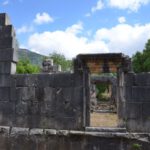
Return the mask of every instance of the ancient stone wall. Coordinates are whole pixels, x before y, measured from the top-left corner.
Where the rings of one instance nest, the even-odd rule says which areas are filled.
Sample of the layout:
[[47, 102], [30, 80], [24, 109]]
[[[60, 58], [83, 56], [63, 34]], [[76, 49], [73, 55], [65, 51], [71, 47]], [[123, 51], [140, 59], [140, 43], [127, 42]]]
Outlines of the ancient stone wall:
[[125, 81], [124, 85], [125, 87], [124, 92], [125, 92], [126, 108], [126, 126], [128, 130], [134, 132], [134, 131], [141, 132], [150, 132], [150, 73], [141, 73], [137, 74], [131, 73], [127, 73], [129, 74], [126, 74], [124, 79]]
[[83, 125], [83, 101], [85, 93], [83, 89], [85, 81], [83, 83], [83, 72], [70, 74], [72, 73], [56, 74], [49, 74], [19, 75], [15, 74], [16, 70], [17, 56], [17, 42], [15, 36], [15, 32], [13, 28], [7, 15], [5, 14], [0, 14], [0, 125], [13, 126], [19, 127], [40, 128], [70, 129], [82, 129]]
[[119, 77], [117, 90], [118, 98], [118, 109], [119, 125], [127, 128], [127, 131], [134, 132], [150, 132], [150, 118], [149, 120], [150, 114], [150, 108], [149, 110], [150, 104], [150, 73], [140, 73], [136, 74], [132, 72], [130, 73], [125, 73], [121, 71], [120, 73], [119, 71]]
[[150, 146], [148, 140], [146, 140], [150, 137], [148, 135], [140, 134], [118, 133], [112, 133], [104, 132], [100, 133], [96, 132], [85, 132], [79, 131], [65, 130], [43, 129], [38, 129], [20, 128], [12, 127], [14, 128], [6, 127], [0, 127], [0, 149], [3, 150], [139, 150], [149, 150]]
[[5, 87], [1, 87], [0, 96], [0, 116], [1, 114], [0, 123], [2, 125], [23, 127], [38, 128], [45, 128], [68, 129], [82, 129], [83, 98], [83, 94], [82, 75], [76, 74], [38, 74], [36, 75], [10, 75], [10, 86]]

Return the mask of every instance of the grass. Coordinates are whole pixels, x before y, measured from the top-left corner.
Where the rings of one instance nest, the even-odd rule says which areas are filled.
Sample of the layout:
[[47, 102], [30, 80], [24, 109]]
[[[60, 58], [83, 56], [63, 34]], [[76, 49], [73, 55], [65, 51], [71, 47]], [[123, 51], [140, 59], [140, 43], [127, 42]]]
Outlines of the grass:
[[91, 125], [89, 126], [100, 127], [117, 127], [118, 123], [118, 121], [117, 114], [113, 113], [91, 113], [91, 118], [90, 116], [91, 120]]

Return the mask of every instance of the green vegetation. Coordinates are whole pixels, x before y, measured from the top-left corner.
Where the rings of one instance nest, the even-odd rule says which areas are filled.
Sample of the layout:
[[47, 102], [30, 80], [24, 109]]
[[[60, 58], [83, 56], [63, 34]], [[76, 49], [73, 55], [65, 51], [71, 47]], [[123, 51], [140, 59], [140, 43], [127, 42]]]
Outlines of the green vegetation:
[[44, 56], [36, 53], [34, 52], [32, 52], [26, 49], [19, 49], [18, 54], [19, 60], [22, 60], [29, 59], [30, 63], [34, 65], [37, 65], [41, 67], [42, 65], [43, 60]]
[[[109, 90], [109, 84], [107, 83], [99, 83], [101, 84], [96, 84], [97, 95], [97, 99], [101, 101], [104, 101], [109, 100], [109, 96], [110, 97], [107, 91]], [[95, 74], [91, 76], [95, 77], [97, 76], [104, 77], [116, 77], [117, 75], [117, 73], [102, 73], [100, 74]]]
[[136, 73], [143, 72], [149, 72], [150, 70], [150, 39], [149, 39], [146, 44], [144, 49], [143, 52], [137, 52], [134, 56], [133, 54], [132, 61], [133, 65], [133, 69]]
[[141, 150], [141, 147], [143, 147], [139, 144], [136, 143], [132, 145], [132, 149], [135, 150]]
[[[17, 65], [17, 73], [23, 73], [21, 74], [28, 73], [39, 73], [40, 71], [40, 67], [42, 67], [43, 58], [44, 59], [49, 57], [45, 56], [38, 54], [34, 52], [32, 52], [26, 49], [19, 49], [18, 53], [19, 57], [19, 61]], [[60, 54], [56, 52], [54, 52], [49, 55], [50, 58], [54, 59], [53, 60], [54, 64], [61, 65], [62, 69], [62, 71], [68, 71], [72, 70], [72, 60], [67, 60], [63, 54]]]
[[54, 52], [50, 54], [50, 58], [52, 58], [54, 63], [54, 64], [61, 65], [62, 71], [68, 71], [72, 70], [72, 60], [67, 60], [63, 54], [60, 54], [56, 52]]
[[105, 90], [108, 90], [109, 86], [107, 83], [102, 83], [100, 84], [96, 84], [96, 89], [98, 90], [97, 95], [98, 100], [103, 101], [108, 100], [108, 96], [107, 98], [106, 94], [103, 94], [107, 91]]
[[19, 60], [19, 62], [17, 64], [17, 73], [20, 74], [26, 74], [39, 73], [40, 71], [40, 67], [36, 65], [32, 65], [29, 60], [30, 59], [22, 59], [24, 60]]

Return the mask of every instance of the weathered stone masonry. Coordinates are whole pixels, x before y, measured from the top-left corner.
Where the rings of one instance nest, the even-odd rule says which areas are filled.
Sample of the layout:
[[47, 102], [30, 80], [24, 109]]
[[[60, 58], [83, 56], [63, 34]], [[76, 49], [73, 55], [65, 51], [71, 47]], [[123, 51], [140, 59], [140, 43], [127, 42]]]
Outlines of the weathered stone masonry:
[[70, 73], [58, 74], [46, 74], [24, 75], [15, 75], [17, 58], [16, 51], [17, 53], [17, 42], [15, 38], [14, 30], [6, 14], [1, 14], [0, 17], [0, 55], [0, 116], [0, 125], [14, 126], [19, 127], [42, 128], [68, 129], [81, 129], [83, 122], [82, 116], [83, 108], [83, 77], [82, 72], [80, 73], [68, 74]]
[[[131, 150], [134, 143], [135, 144], [139, 144], [145, 150], [150, 150], [150, 143], [149, 136], [150, 128], [150, 96], [149, 92], [150, 88], [150, 73], [134, 74], [129, 67], [131, 65], [124, 64], [123, 70], [120, 69], [118, 73], [117, 94], [117, 99], [118, 115], [122, 126], [127, 128], [127, 132], [123, 133], [110, 132], [110, 134], [106, 128], [103, 132], [95, 132], [87, 131], [85, 127], [90, 125], [90, 90], [89, 92], [90, 82], [88, 68], [79, 56], [74, 62], [74, 73], [44, 74], [39, 74], [27, 75], [29, 74], [19, 75], [16, 74], [17, 53], [18, 45], [15, 36], [15, 32], [7, 15], [3, 13], [4, 14], [0, 14], [0, 150], [81, 150]], [[144, 133], [138, 133], [140, 132], [146, 132]]]
[[150, 73], [141, 73], [137, 74], [133, 73], [129, 73], [124, 75], [124, 86], [123, 91], [124, 89], [125, 109], [126, 107], [125, 111], [126, 111], [124, 116], [123, 117], [125, 120], [126, 126], [128, 131], [135, 132], [150, 132]]

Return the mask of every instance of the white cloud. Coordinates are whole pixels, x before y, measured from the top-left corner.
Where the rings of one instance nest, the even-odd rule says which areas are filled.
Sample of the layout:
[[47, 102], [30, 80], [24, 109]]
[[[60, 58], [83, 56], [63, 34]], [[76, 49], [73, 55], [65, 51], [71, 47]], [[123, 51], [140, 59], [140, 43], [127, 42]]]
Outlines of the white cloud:
[[47, 23], [51, 23], [55, 21], [54, 20], [48, 13], [44, 12], [42, 13], [38, 13], [36, 14], [36, 18], [34, 19], [34, 23], [38, 24], [39, 25]]
[[123, 16], [122, 16], [118, 18], [118, 22], [121, 23], [125, 23], [126, 22], [126, 18]]
[[93, 13], [98, 10], [102, 10], [100, 9], [104, 8], [104, 2], [103, 4], [102, 0], [98, 0], [97, 4], [95, 5], [97, 6], [92, 7], [91, 12]]
[[34, 30], [33, 26], [29, 26], [23, 25], [22, 27], [18, 28], [16, 32], [18, 33], [16, 34], [27, 33], [35, 31]]
[[95, 39], [98, 41], [107, 41], [105, 42], [107, 45], [108, 49], [112, 52], [122, 52], [131, 56], [133, 54], [138, 50], [143, 50], [145, 44], [148, 38], [149, 40], [150, 36], [150, 22], [149, 24], [141, 25], [133, 25], [133, 26], [126, 24], [120, 24], [112, 28], [108, 29], [106, 28], [100, 29], [96, 32]]
[[97, 52], [101, 53], [104, 52], [108, 52], [108, 50], [104, 42], [102, 41], [90, 41], [85, 37], [82, 36], [80, 37], [77, 35], [82, 32], [83, 28], [80, 22], [77, 24], [73, 25], [65, 30], [63, 31], [59, 30], [52, 32], [48, 31], [41, 33], [35, 33], [29, 37], [28, 44], [29, 49], [30, 49], [39, 53], [45, 54], [47, 55], [52, 52], [55, 51], [65, 54], [66, 57], [71, 58], [76, 56], [77, 54], [82, 53], [92, 53]]
[[71, 33], [76, 35], [77, 34], [81, 33], [83, 29], [83, 25], [82, 22], [78, 22], [80, 23], [75, 24], [70, 27], [69, 26], [66, 30], [66, 32]]
[[9, 0], [4, 0], [6, 1], [3, 1], [2, 5], [4, 6], [9, 4]]
[[120, 9], [125, 9], [136, 12], [136, 10], [137, 12], [139, 8], [143, 5], [145, 5], [149, 3], [150, 1], [150, 0], [108, 0], [108, 5], [112, 7], [114, 7]]
[[75, 57], [77, 54], [82, 53], [98, 53], [117, 52], [121, 52], [131, 56], [133, 54], [138, 50], [143, 50], [144, 46], [146, 42], [150, 37], [150, 23], [141, 25], [139, 25], [119, 24], [111, 28], [102, 28], [98, 30], [92, 35], [91, 35], [89, 40], [88, 36], [83, 36], [82, 33], [84, 34], [85, 32], [83, 26], [81, 22], [75, 24], [70, 27], [66, 28], [66, 30], [62, 30], [52, 31], [54, 32], [47, 31], [40, 33], [35, 33], [30, 36], [28, 42], [28, 48], [39, 53], [47, 55], [54, 51], [56, 51], [65, 54], [66, 57], [69, 58]]

